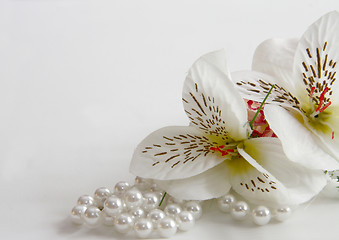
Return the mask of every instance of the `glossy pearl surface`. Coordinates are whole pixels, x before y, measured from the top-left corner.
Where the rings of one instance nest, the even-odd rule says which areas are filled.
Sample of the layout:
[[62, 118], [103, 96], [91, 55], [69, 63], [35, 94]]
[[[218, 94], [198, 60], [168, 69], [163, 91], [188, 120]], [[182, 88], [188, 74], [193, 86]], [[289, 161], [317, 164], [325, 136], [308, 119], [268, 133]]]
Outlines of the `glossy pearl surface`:
[[183, 231], [187, 231], [193, 227], [195, 223], [195, 220], [192, 214], [193, 213], [191, 213], [187, 211], [181, 211], [176, 217], [176, 221], [179, 229]]
[[105, 200], [104, 207], [104, 211], [107, 215], [114, 216], [122, 212], [123, 208], [123, 203], [121, 199], [117, 196], [115, 195], [113, 195], [109, 197]]
[[102, 188], [99, 188], [95, 191], [94, 198], [95, 201], [97, 206], [99, 207], [103, 207], [105, 201], [107, 197], [108, 197], [112, 194], [111, 193], [109, 189], [105, 187], [100, 187]]
[[95, 204], [94, 203], [94, 198], [91, 196], [87, 195], [83, 195], [79, 197], [77, 203], [79, 205], [87, 205], [87, 206]]
[[114, 194], [119, 195], [117, 196], [122, 196], [125, 192], [131, 188], [128, 182], [124, 181], [121, 181], [117, 183], [114, 188]]
[[233, 205], [235, 202], [236, 201], [234, 196], [230, 194], [223, 196], [218, 199], [217, 201], [218, 207], [222, 212], [227, 213], [231, 212]]
[[267, 207], [263, 206], [259, 206], [254, 209], [253, 208], [252, 214], [253, 222], [258, 225], [265, 225], [270, 221], [271, 217], [270, 211]]
[[140, 208], [137, 208], [130, 210], [129, 214], [130, 213], [132, 217], [133, 218], [137, 219], [140, 218], [144, 218], [146, 214], [145, 213], [144, 209]]
[[168, 238], [172, 236], [176, 233], [177, 229], [177, 227], [176, 223], [173, 219], [169, 217], [164, 217], [166, 218], [161, 219], [158, 224], [158, 232], [161, 237]]
[[202, 214], [202, 208], [200, 204], [201, 203], [199, 203], [195, 201], [189, 201], [184, 204], [184, 208], [183, 209], [191, 213], [196, 220], [200, 218]]
[[131, 209], [139, 207], [143, 204], [143, 196], [141, 192], [137, 189], [135, 188], [133, 188], [129, 190], [124, 194], [124, 201], [128, 209]]
[[151, 234], [153, 229], [153, 225], [151, 221], [148, 219], [143, 218], [136, 220], [136, 221], [134, 225], [134, 230], [136, 234], [139, 238], [147, 238]]
[[162, 210], [158, 209], [153, 209], [155, 210], [151, 210], [148, 214], [147, 217], [151, 220], [155, 227], [157, 226], [158, 222], [166, 216], [164, 212]]
[[115, 230], [119, 232], [120, 233], [127, 233], [132, 229], [133, 225], [133, 220], [130, 214], [122, 213], [115, 218], [115, 222], [114, 226]]
[[87, 206], [83, 205], [79, 205], [75, 206], [72, 210], [71, 214], [71, 218], [72, 222], [78, 224], [82, 224], [84, 222], [83, 217], [82, 217], [87, 208]]
[[95, 206], [89, 206], [84, 213], [83, 217], [86, 224], [90, 226], [97, 226], [100, 222], [101, 218], [101, 214], [102, 214], [99, 208]]
[[249, 211], [249, 207], [247, 203], [243, 201], [238, 201], [240, 202], [237, 202], [233, 205], [231, 213], [232, 217], [236, 220], [244, 220], [246, 217]]
[[181, 212], [181, 207], [177, 204], [169, 204], [165, 207], [164, 211], [166, 214], [166, 215], [171, 217], [174, 218]]
[[153, 192], [149, 192], [144, 194], [143, 193], [144, 199], [142, 207], [147, 211], [149, 211], [158, 207], [160, 200], [157, 194], [158, 193]]
[[282, 208], [275, 209], [274, 214], [275, 219], [279, 221], [284, 221], [289, 218], [292, 212], [291, 208], [289, 207], [280, 207]]

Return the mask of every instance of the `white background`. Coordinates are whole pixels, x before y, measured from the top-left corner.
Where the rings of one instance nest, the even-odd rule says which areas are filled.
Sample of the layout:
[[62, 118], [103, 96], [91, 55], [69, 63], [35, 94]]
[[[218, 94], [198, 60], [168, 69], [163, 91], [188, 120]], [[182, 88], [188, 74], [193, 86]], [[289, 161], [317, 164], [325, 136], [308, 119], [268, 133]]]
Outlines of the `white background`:
[[[67, 217], [77, 198], [83, 194], [92, 194], [97, 187], [104, 186], [112, 188], [117, 181], [126, 180], [132, 182], [134, 178], [128, 171], [130, 159], [137, 144], [148, 134], [163, 126], [189, 124], [181, 106], [181, 90], [186, 73], [191, 64], [202, 54], [222, 48], [226, 49], [231, 71], [250, 68], [252, 55], [257, 45], [263, 40], [273, 37], [300, 37], [309, 25], [328, 11], [339, 10], [339, 0], [277, 1], [268, 0], [210, 1], [144, 1], [126, 1], [48, 0], [44, 1], [14, 0], [0, 2], [0, 232], [0, 239], [111, 239], [132, 238], [119, 235], [109, 228], [90, 230], [72, 225]], [[339, 234], [339, 201], [318, 198], [310, 204], [302, 207], [286, 222], [281, 224], [273, 223], [263, 227], [256, 227], [249, 222], [237, 223], [215, 210], [208, 209], [194, 229], [186, 233], [178, 233], [173, 239], [335, 239]]]

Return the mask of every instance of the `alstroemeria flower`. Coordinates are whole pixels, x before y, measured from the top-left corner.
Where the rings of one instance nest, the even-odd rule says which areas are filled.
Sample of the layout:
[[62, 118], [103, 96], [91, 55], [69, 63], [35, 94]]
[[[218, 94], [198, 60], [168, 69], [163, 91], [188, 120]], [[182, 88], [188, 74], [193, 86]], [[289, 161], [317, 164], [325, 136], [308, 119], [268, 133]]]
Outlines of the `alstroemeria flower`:
[[276, 85], [268, 98], [267, 102], [272, 104], [265, 106], [265, 116], [271, 127], [281, 141], [285, 152], [289, 159], [314, 169], [334, 170], [339, 168], [339, 111], [338, 83], [336, 73], [339, 66], [339, 29], [339, 13], [331, 12], [321, 18], [308, 28], [300, 40], [291, 39], [287, 40], [273, 39], [263, 42], [256, 50], [253, 61], [253, 72], [249, 71], [238, 72], [232, 76], [244, 98], [250, 99], [261, 102], [272, 85]]
[[146, 178], [156, 179], [158, 184], [171, 195], [180, 199], [201, 200], [209, 199], [221, 196], [227, 193], [231, 187], [238, 193], [250, 201], [256, 203], [270, 205], [298, 204], [307, 201], [315, 195], [326, 185], [327, 179], [321, 171], [308, 169], [287, 159], [277, 138], [258, 138], [248, 139], [250, 132], [247, 116], [246, 106], [243, 100], [237, 92], [227, 69], [224, 51], [218, 51], [205, 55], [197, 60], [189, 71], [184, 85], [183, 98], [184, 109], [190, 121], [190, 126], [176, 126], [163, 128], [152, 133], [141, 142], [135, 151], [129, 170], [134, 174]]

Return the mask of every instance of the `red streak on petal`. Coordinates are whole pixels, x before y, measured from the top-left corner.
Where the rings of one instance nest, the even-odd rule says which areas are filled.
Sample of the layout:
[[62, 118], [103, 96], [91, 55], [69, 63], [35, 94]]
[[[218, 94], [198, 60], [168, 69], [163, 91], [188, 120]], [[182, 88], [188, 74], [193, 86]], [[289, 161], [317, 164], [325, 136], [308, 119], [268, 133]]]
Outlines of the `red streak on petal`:
[[312, 87], [311, 90], [310, 94], [310, 98], [313, 98], [314, 90], [315, 92], [315, 87]]
[[332, 131], [332, 139], [334, 139], [334, 131]]

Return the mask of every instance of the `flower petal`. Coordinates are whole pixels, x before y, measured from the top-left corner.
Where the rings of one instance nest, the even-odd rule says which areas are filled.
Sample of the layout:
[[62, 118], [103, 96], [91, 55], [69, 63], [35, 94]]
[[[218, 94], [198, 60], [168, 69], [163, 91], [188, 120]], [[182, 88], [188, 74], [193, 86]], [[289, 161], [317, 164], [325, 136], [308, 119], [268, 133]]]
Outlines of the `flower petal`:
[[130, 167], [130, 171], [134, 174], [141, 177], [164, 180], [187, 178], [201, 173], [221, 163], [226, 157], [222, 158], [221, 155], [216, 154], [209, 148], [216, 143], [211, 143], [208, 138], [204, 136], [200, 130], [194, 127], [188, 126], [186, 127], [165, 127], [154, 132], [144, 139], [138, 146], [132, 158]]
[[[256, 169], [264, 174], [262, 180], [270, 185], [271, 188], [266, 187], [272, 192], [281, 191], [281, 187], [283, 189], [282, 193], [283, 193], [278, 201], [283, 205], [300, 204], [308, 201], [320, 192], [326, 185], [328, 181], [328, 177], [324, 174], [322, 170], [318, 170], [310, 169], [299, 164], [289, 160], [284, 153], [280, 140], [276, 138], [258, 138], [254, 139], [251, 139], [244, 142], [243, 152], [241, 152], [242, 156], [252, 164]], [[270, 181], [271, 176], [274, 176], [276, 184]], [[255, 158], [256, 162], [252, 162]], [[272, 188], [274, 185], [276, 189]]]
[[314, 135], [294, 116], [288, 111], [280, 107], [272, 105], [266, 105], [264, 111], [266, 118], [271, 128], [281, 141], [285, 153], [289, 159], [310, 168], [316, 169], [331, 170], [339, 169], [339, 163], [327, 153], [323, 151]]
[[240, 71], [232, 73], [232, 78], [236, 83], [238, 89], [243, 98], [259, 102], [263, 101], [269, 92], [273, 85], [275, 85], [266, 100], [266, 103], [274, 103], [286, 108], [292, 108], [300, 110], [300, 103], [293, 92], [293, 89], [289, 88], [283, 87], [284, 85], [289, 86], [284, 82], [280, 81], [278, 78], [274, 78], [270, 76], [263, 73], [252, 71]]
[[226, 62], [225, 52], [222, 50], [210, 53], [203, 56], [196, 61], [191, 68], [185, 81], [183, 92], [183, 101], [185, 112], [191, 121], [192, 125], [202, 130], [207, 134], [228, 136], [234, 140], [239, 140], [247, 138], [248, 134], [247, 113], [245, 104], [243, 100], [236, 90], [234, 85], [231, 81]]
[[229, 182], [227, 171], [227, 166], [224, 162], [202, 173], [192, 177], [183, 179], [175, 180], [159, 180], [155, 181], [159, 186], [172, 196], [178, 199], [187, 200], [205, 200], [219, 197], [226, 194], [230, 190], [231, 186]]
[[253, 57], [252, 68], [255, 71], [261, 72], [269, 75], [277, 79], [282, 87], [289, 88], [293, 86], [289, 81], [293, 80], [291, 77], [293, 66], [293, 62], [294, 56], [298, 41], [298, 39], [269, 39], [261, 43], [257, 48]]
[[331, 96], [331, 102], [338, 101], [338, 97], [336, 95], [338, 92], [338, 85], [335, 80], [338, 67], [337, 61], [339, 60], [339, 13], [335, 11], [323, 16], [309, 27], [300, 40], [297, 49], [294, 60], [294, 74], [296, 86], [300, 93], [300, 95], [308, 96], [312, 87], [315, 87], [314, 97], [314, 101], [319, 100], [320, 95], [327, 86], [328, 90], [328, 97]]

